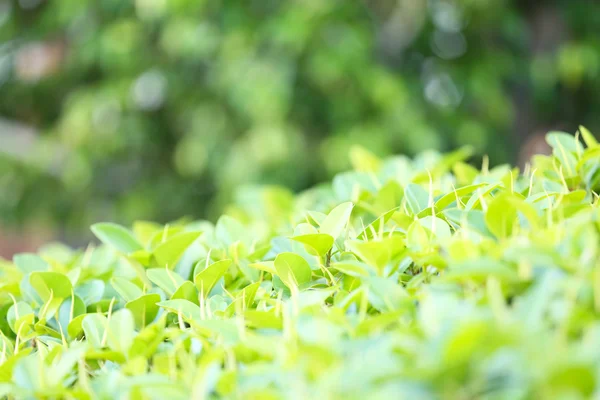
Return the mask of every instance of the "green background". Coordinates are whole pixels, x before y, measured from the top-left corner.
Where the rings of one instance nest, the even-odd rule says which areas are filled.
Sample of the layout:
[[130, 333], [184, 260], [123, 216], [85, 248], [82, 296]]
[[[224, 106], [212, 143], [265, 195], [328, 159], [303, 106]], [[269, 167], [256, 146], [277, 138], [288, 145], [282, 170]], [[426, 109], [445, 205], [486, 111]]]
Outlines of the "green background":
[[10, 142], [17, 134], [0, 137], [0, 221], [9, 227], [33, 223], [55, 229], [72, 238], [94, 221], [111, 220], [126, 224], [141, 218], [164, 222], [185, 215], [214, 218], [231, 199], [236, 188], [247, 183], [281, 184], [298, 191], [348, 168], [348, 149], [357, 143], [379, 155], [414, 154], [429, 149], [446, 151], [468, 143], [480, 154], [488, 153], [492, 165], [517, 161], [520, 147], [532, 132], [558, 129], [574, 133], [579, 123], [599, 132], [600, 54], [600, 3], [589, 1], [524, 2], [495, 0], [433, 1], [325, 1], [71, 0], [51, 1], [25, 0], [18, 2], [0, 2], [0, 117], [35, 129], [34, 140], [27, 147]]

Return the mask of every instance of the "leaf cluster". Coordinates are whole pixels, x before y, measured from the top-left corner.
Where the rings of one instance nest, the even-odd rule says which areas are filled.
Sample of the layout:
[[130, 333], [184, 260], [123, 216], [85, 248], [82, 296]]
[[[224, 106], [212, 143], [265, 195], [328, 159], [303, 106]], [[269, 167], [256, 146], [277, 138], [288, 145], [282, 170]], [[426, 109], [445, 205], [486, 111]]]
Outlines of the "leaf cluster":
[[546, 137], [555, 154], [536, 158], [532, 167], [522, 172], [506, 165], [478, 170], [464, 162], [470, 153], [463, 149], [450, 154], [424, 153], [411, 160], [403, 156], [381, 159], [361, 148], [352, 151], [353, 170], [337, 175], [332, 182], [293, 196], [272, 186], [241, 194], [238, 202], [214, 224], [204, 221], [177, 221], [164, 226], [140, 220], [130, 228], [111, 223], [94, 224], [91, 229], [102, 244], [78, 251], [55, 243], [34, 254], [21, 254], [0, 263], [0, 395], [8, 398], [89, 399], [120, 398], [143, 399], [325, 398], [504, 399], [559, 398], [587, 399], [600, 394], [600, 210], [598, 206], [600, 146], [584, 127], [576, 137], [555, 131]]

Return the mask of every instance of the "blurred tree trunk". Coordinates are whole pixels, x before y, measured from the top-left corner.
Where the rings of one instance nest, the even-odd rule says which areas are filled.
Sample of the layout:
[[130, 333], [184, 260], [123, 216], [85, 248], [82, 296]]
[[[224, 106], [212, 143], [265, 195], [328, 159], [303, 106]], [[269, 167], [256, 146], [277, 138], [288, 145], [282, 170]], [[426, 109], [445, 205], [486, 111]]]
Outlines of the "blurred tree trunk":
[[53, 237], [49, 233], [30, 230], [23, 230], [17, 231], [4, 228], [0, 226], [0, 258], [11, 259], [14, 254], [25, 252], [34, 252], [41, 246], [49, 241]]
[[[544, 139], [545, 132], [552, 130], [558, 130], [560, 125], [564, 125], [562, 121], [553, 121], [549, 124], [541, 124], [535, 110], [531, 82], [528, 80], [517, 85], [513, 91], [513, 99], [515, 110], [514, 131], [516, 144], [519, 151], [517, 153], [519, 166], [523, 167], [535, 154], [549, 154], [550, 150]], [[551, 54], [557, 52], [562, 44], [568, 39], [569, 34], [562, 13], [553, 1], [520, 1], [516, 3], [523, 14], [524, 18], [528, 25], [529, 37], [529, 59], [527, 63], [529, 66], [535, 57], [545, 54]]]

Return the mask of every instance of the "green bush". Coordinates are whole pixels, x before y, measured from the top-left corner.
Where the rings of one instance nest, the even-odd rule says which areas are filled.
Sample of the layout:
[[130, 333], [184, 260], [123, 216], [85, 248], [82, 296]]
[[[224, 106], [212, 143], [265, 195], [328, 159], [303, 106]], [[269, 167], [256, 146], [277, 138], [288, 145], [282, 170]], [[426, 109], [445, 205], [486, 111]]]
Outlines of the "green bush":
[[[534, 12], [507, 0], [393, 1], [304, 0], [300, 1], [228, 0], [72, 0], [50, 1], [0, 1], [0, 116], [30, 124], [39, 130], [39, 142], [16, 159], [4, 156], [7, 143], [0, 135], [0, 220], [16, 225], [41, 220], [76, 230], [100, 220], [117, 220], [127, 224], [140, 217], [165, 222], [184, 214], [213, 218], [219, 216], [233, 189], [243, 182], [282, 184], [299, 191], [350, 167], [344, 155], [356, 142], [379, 155], [414, 154], [426, 149], [447, 150], [468, 144], [490, 155], [492, 166], [514, 159], [518, 141], [513, 132], [527, 133], [537, 127], [577, 121], [596, 129], [599, 101], [600, 46], [597, 33], [600, 4], [589, 1], [546, 2]], [[543, 18], [554, 9], [561, 17], [561, 24]], [[532, 19], [552, 28], [538, 35]], [[527, 122], [525, 127], [515, 125], [515, 120]]]
[[467, 398], [508, 399], [553, 398], [586, 399], [600, 394], [600, 207], [600, 146], [585, 128], [580, 129], [585, 145], [571, 135], [554, 131], [546, 137], [555, 154], [537, 157], [524, 174], [505, 165], [478, 170], [465, 163], [468, 148], [444, 156], [430, 150], [411, 160], [405, 157], [380, 159], [362, 148], [353, 148], [349, 157], [355, 170], [339, 174], [329, 183], [296, 195], [277, 187], [250, 188], [238, 194], [237, 202], [216, 222], [182, 220], [163, 226], [145, 220], [134, 223], [131, 230], [112, 223], [98, 223], [90, 228], [103, 244], [78, 251], [53, 243], [36, 254], [20, 254], [0, 264], [0, 341], [0, 395], [10, 398], [133, 399], [238, 398], [454, 399]]

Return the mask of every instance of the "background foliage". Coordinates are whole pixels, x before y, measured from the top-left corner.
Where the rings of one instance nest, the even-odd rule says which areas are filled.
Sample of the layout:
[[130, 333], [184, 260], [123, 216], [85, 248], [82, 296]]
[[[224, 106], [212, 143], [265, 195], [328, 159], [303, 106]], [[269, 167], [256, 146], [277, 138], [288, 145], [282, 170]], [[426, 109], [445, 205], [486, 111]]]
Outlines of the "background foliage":
[[499, 0], [299, 1], [96, 0], [0, 1], [0, 115], [36, 128], [26, 148], [12, 135], [0, 135], [0, 217], [4, 223], [21, 224], [33, 220], [76, 230], [98, 220], [116, 220], [127, 223], [138, 217], [167, 221], [185, 214], [213, 217], [231, 197], [232, 189], [246, 182], [284, 183], [297, 191], [349, 167], [345, 156], [351, 144], [361, 144], [378, 154], [415, 153], [425, 149], [449, 149], [467, 143], [490, 155], [492, 164], [513, 160], [523, 137], [536, 129], [563, 124], [565, 130], [575, 131], [574, 121], [597, 129], [600, 85], [600, 4], [592, 1], [523, 2]]

